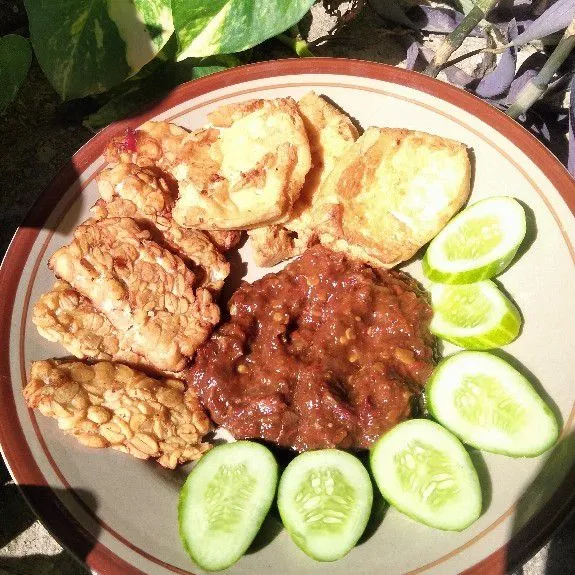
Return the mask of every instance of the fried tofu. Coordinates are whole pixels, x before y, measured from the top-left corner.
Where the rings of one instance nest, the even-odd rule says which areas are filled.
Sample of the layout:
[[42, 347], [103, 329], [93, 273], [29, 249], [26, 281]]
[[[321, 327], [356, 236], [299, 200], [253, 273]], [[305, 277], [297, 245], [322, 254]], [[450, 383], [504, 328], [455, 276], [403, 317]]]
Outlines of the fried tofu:
[[211, 127], [191, 132], [183, 141], [178, 158], [170, 172], [179, 182], [179, 195], [172, 216], [181, 226], [209, 230], [230, 230], [245, 229], [285, 221], [298, 198], [311, 164], [309, 144], [303, 123], [293, 98], [281, 98], [270, 100], [255, 100], [221, 107], [208, 116]]
[[252, 229], [248, 233], [251, 242], [253, 258], [256, 264], [261, 267], [270, 267], [302, 253], [306, 248], [306, 242], [298, 239], [297, 235], [292, 232], [282, 225], [273, 225], [264, 227]]
[[322, 186], [322, 193], [333, 202], [322, 207], [323, 213], [318, 219], [321, 243], [375, 266], [389, 268], [412, 257], [425, 244], [433, 238], [465, 203], [470, 193], [471, 166], [466, 146], [458, 142], [422, 132], [391, 128], [369, 128], [335, 166]]
[[254, 229], [249, 232], [255, 261], [260, 266], [272, 266], [281, 261], [300, 254], [316, 240], [317, 209], [329, 200], [321, 192], [321, 186], [336, 163], [349, 149], [358, 137], [358, 131], [349, 117], [323, 98], [311, 91], [296, 103], [303, 121], [310, 145], [312, 167], [308, 173], [299, 198], [292, 208], [286, 223]]
[[134, 364], [146, 364], [146, 359], [133, 351], [121, 332], [115, 329], [106, 316], [95, 308], [91, 301], [72, 288], [70, 284], [62, 280], [57, 280], [50, 291], [42, 295], [33, 308], [32, 320], [40, 334], [50, 341], [59, 343], [69, 352], [79, 359], [85, 359], [114, 360]]
[[157, 167], [163, 170], [168, 170], [173, 164], [182, 142], [188, 133], [185, 129], [174, 124], [162, 121], [147, 121], [138, 130], [127, 129], [124, 135], [113, 138], [106, 147], [104, 157], [108, 163], [126, 163], [135, 164], [141, 167]]
[[200, 276], [200, 284], [216, 292], [220, 290], [230, 270], [230, 265], [211, 240], [202, 231], [183, 228], [174, 221], [171, 214], [175, 199], [175, 192], [171, 189], [167, 180], [155, 170], [148, 168], [141, 168], [134, 164], [120, 163], [101, 172], [98, 178], [99, 191], [104, 201], [99, 201], [91, 211], [96, 220], [112, 217], [131, 217], [145, 227], [152, 227], [172, 251], [174, 251], [190, 264], [195, 273]]
[[194, 392], [186, 389], [182, 381], [170, 378], [154, 378], [124, 365], [104, 361], [91, 364], [75, 361], [46, 360], [33, 362], [29, 381], [23, 391], [27, 406], [38, 409], [43, 415], [57, 419], [59, 428], [79, 441], [82, 445], [93, 448], [112, 448], [140, 459], [154, 459], [165, 468], [173, 469], [179, 464], [199, 459], [211, 446], [201, 440], [210, 429], [210, 422], [200, 405]]
[[50, 259], [49, 266], [59, 278], [66, 281], [97, 308], [123, 336], [131, 349], [136, 353], [145, 357], [148, 363], [156, 369], [177, 372], [183, 370], [196, 349], [208, 336], [219, 320], [219, 309], [208, 290], [201, 288], [194, 289], [195, 278], [182, 259], [151, 240], [150, 233], [140, 227], [131, 218], [109, 218], [98, 221], [89, 220], [75, 230], [73, 242], [61, 248]]

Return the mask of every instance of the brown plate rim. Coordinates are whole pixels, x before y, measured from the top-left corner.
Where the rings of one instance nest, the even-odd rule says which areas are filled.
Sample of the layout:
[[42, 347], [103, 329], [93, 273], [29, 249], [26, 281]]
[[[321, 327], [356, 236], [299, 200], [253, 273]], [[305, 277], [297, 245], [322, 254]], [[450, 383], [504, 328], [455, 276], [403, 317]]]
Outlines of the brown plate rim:
[[[116, 555], [85, 530], [55, 496], [49, 497], [36, 490], [27, 491], [26, 486], [50, 486], [38, 467], [28, 446], [18, 419], [9, 371], [10, 320], [12, 316], [15, 293], [27, 258], [41, 227], [63, 191], [67, 190], [84, 170], [101, 155], [107, 141], [130, 126], [135, 126], [179, 104], [223, 87], [264, 78], [303, 74], [356, 76], [388, 82], [416, 89], [446, 101], [474, 115], [506, 137], [525, 153], [557, 189], [575, 216], [575, 182], [565, 168], [545, 146], [513, 120], [495, 108], [463, 90], [418, 73], [374, 62], [333, 58], [305, 58], [273, 61], [238, 67], [181, 85], [160, 102], [141, 114], [111, 125], [101, 131], [85, 144], [59, 172], [34, 205], [14, 236], [0, 268], [0, 442], [4, 456], [12, 475], [28, 502], [52, 534], [72, 552], [83, 557], [88, 566], [103, 575], [141, 575], [141, 571]], [[575, 482], [575, 463], [565, 479], [544, 507], [506, 544], [466, 571], [467, 575], [502, 574], [524, 561], [539, 549], [575, 508], [575, 492], [571, 487]]]

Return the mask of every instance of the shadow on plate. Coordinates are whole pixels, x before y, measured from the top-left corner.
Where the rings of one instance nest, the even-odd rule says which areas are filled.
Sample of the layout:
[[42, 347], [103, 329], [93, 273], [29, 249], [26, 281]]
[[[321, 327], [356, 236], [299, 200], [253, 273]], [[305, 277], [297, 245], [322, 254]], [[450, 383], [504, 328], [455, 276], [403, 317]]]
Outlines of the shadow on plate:
[[472, 461], [474, 467], [478, 475], [481, 489], [482, 501], [482, 514], [486, 512], [491, 503], [492, 495], [492, 484], [490, 475], [484, 458], [481, 452], [478, 450], [468, 447], [467, 451]]
[[373, 500], [371, 512], [365, 530], [355, 546], [359, 546], [368, 541], [375, 533], [381, 524], [389, 508], [389, 504], [384, 500], [377, 486], [370, 467], [369, 460], [369, 452], [368, 450], [355, 454], [360, 460], [369, 474], [372, 485], [373, 495]]
[[511, 572], [534, 554], [552, 537], [548, 547], [544, 575], [565, 575], [575, 572], [575, 493], [575, 433], [571, 432], [560, 439], [554, 448], [542, 457], [540, 471], [519, 499], [515, 507], [512, 530], [513, 538], [505, 550], [505, 572]]
[[[59, 575], [77, 575], [89, 573], [85, 562], [94, 545], [94, 535], [87, 532], [70, 518], [64, 516], [62, 501], [72, 498], [79, 499], [92, 510], [96, 510], [97, 504], [94, 494], [83, 490], [67, 490], [42, 486], [17, 486], [12, 483], [5, 466], [1, 462], [2, 479], [0, 489], [0, 506], [2, 517], [0, 524], [0, 549], [10, 548], [8, 552], [13, 556], [3, 554], [0, 558], [0, 569], [13, 573], [28, 575], [55, 573]], [[56, 554], [27, 553], [30, 544], [29, 537], [21, 535], [32, 527], [37, 520], [36, 515], [28, 505], [28, 501], [48, 521], [55, 530], [50, 532], [65, 549]], [[74, 550], [73, 555], [65, 548]]]

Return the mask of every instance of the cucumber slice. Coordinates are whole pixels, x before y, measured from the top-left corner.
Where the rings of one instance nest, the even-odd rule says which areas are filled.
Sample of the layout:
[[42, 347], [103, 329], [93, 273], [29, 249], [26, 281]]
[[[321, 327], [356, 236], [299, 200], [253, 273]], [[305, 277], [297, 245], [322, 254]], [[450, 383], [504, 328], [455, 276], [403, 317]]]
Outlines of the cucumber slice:
[[433, 417], [468, 444], [483, 450], [517, 457], [524, 456], [532, 457], [543, 453], [555, 443], [559, 434], [558, 422], [550, 409], [536, 392], [527, 379], [502, 359], [484, 352], [460, 352], [440, 362], [426, 387], [427, 404]]
[[278, 507], [283, 523], [293, 540], [307, 555], [319, 561], [334, 561], [344, 556], [353, 548], [366, 528], [373, 502], [373, 490], [368, 472], [359, 460], [351, 454], [335, 449], [325, 449], [302, 453], [290, 462], [281, 477], [278, 490]]
[[180, 535], [184, 546], [193, 560], [204, 569], [212, 571], [225, 569], [235, 563], [245, 552], [257, 534], [274, 498], [278, 476], [278, 468], [275, 458], [267, 448], [255, 442], [239, 441], [215, 447], [200, 459], [189, 475], [181, 491], [178, 510]]
[[472, 284], [456, 285], [435, 284], [431, 287], [432, 305], [434, 314], [430, 326], [431, 332], [443, 339], [461, 347], [474, 350], [485, 350], [504, 346], [516, 339], [520, 332], [522, 323], [520, 313], [513, 303], [489, 279]]
[[468, 453], [457, 438], [435, 422], [423, 419], [414, 419], [399, 424], [381, 437], [372, 448], [370, 456], [371, 468], [376, 482], [384, 498], [401, 512], [422, 523], [444, 530], [463, 530], [474, 522], [481, 513], [481, 491], [477, 474]]
[[493, 277], [502, 272], [512, 261], [526, 233], [526, 221], [524, 209], [516, 200], [510, 197], [493, 197], [478, 202], [470, 206], [451, 220], [430, 243], [423, 260], [423, 269], [426, 276], [433, 281], [451, 284], [465, 284]]

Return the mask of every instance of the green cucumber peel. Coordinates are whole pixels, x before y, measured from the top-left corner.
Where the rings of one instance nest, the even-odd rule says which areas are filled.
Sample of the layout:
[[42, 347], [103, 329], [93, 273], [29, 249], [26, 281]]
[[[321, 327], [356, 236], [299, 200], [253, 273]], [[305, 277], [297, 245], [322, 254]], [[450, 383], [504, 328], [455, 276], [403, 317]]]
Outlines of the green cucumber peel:
[[482, 450], [514, 457], [535, 457], [545, 452], [556, 443], [559, 435], [559, 424], [553, 412], [523, 375], [501, 358], [485, 352], [460, 352], [441, 361], [426, 385], [427, 404], [431, 415], [467, 444]]
[[257, 534], [270, 508], [275, 495], [278, 477], [278, 465], [272, 453], [263, 445], [248, 441], [238, 441], [232, 443], [220, 445], [205, 454], [191, 471], [180, 493], [178, 512], [180, 537], [186, 550], [194, 562], [207, 571], [218, 571], [231, 566], [244, 554]]
[[455, 436], [435, 422], [424, 419], [412, 419], [399, 424], [382, 436], [373, 447], [370, 453], [370, 464], [376, 483], [384, 498], [400, 512], [419, 522], [438, 529], [460, 531], [471, 525], [481, 514], [482, 503], [481, 490], [477, 473], [465, 448]]
[[281, 478], [278, 489], [278, 508], [285, 527], [296, 545], [309, 556], [318, 561], [334, 561], [343, 557], [353, 548], [365, 530], [371, 511], [373, 499], [373, 490], [369, 474], [358, 458], [348, 453], [335, 449], [325, 449], [301, 453], [288, 465]]

